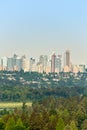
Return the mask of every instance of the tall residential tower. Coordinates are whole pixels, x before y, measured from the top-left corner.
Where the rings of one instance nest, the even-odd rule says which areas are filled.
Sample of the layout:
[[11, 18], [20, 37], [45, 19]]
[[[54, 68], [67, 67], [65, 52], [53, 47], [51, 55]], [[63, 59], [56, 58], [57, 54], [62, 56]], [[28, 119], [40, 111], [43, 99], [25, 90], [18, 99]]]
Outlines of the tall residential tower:
[[64, 70], [65, 72], [69, 72], [71, 69], [71, 65], [70, 52], [71, 51], [67, 50], [66, 51], [64, 54]]
[[71, 67], [70, 66], [70, 51], [68, 50], [66, 50], [65, 55], [65, 66]]
[[54, 53], [51, 58], [51, 72], [54, 73], [55, 71], [55, 69], [56, 57], [55, 53]]

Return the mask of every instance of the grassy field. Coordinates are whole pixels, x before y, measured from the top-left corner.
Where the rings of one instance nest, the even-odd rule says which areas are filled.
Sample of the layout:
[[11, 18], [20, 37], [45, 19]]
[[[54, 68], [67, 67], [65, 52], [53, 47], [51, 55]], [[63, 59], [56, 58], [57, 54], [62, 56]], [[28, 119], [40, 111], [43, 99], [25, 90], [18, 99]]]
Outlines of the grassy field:
[[[6, 103], [8, 102], [5, 103], [1, 102], [0, 105], [0, 109], [7, 108], [18, 108], [22, 107], [23, 103], [21, 102], [10, 102]], [[28, 106], [32, 106], [32, 103], [31, 102], [27, 102], [26, 105]]]

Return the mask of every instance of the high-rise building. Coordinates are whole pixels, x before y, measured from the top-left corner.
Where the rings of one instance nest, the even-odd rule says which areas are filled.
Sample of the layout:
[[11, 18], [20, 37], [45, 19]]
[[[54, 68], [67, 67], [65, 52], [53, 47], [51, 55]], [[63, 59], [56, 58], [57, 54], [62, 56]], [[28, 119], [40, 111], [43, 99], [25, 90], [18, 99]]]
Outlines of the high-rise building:
[[26, 57], [25, 55], [23, 56], [22, 57], [22, 68], [24, 71], [25, 72], [29, 71], [29, 61]]
[[29, 65], [29, 71], [36, 71], [36, 69], [35, 66], [36, 68], [35, 59], [34, 58], [30, 58]]
[[70, 66], [70, 51], [68, 49], [65, 53], [65, 66], [71, 67]]
[[12, 58], [13, 58], [13, 65], [16, 66], [16, 60], [18, 56], [19, 55], [14, 54]]
[[44, 72], [49, 73], [51, 72], [51, 60], [49, 58], [48, 60], [46, 68], [46, 71]]
[[22, 61], [21, 57], [17, 57], [16, 60], [16, 65], [14, 66], [14, 70], [17, 69], [15, 70], [20, 71], [22, 68]]
[[47, 65], [48, 57], [47, 55], [40, 55], [39, 60], [39, 62], [43, 64], [45, 67]]
[[55, 73], [55, 69], [56, 57], [55, 52], [51, 57], [51, 72], [54, 73]]
[[13, 71], [14, 66], [13, 62], [13, 58], [11, 57], [12, 58], [7, 58], [7, 70], [9, 71]]
[[0, 60], [0, 71], [3, 70], [3, 61], [1, 57]]
[[56, 56], [55, 63], [55, 72], [59, 73], [60, 71], [61, 73], [61, 63], [62, 65], [61, 60], [62, 56], [61, 55], [57, 55], [59, 56]]
[[22, 61], [21, 57], [17, 56], [19, 55], [14, 54], [12, 58], [13, 60], [13, 70], [16, 71], [20, 71], [22, 68]]
[[21, 57], [19, 57], [15, 54], [14, 53], [13, 57], [9, 58], [7, 58], [7, 70], [10, 71], [20, 71], [22, 68], [22, 61]]
[[42, 71], [46, 72], [46, 69], [48, 61], [48, 56], [46, 55], [40, 55], [39, 60], [39, 65], [42, 66]]
[[3, 70], [7, 70], [7, 57], [2, 57], [2, 62]]

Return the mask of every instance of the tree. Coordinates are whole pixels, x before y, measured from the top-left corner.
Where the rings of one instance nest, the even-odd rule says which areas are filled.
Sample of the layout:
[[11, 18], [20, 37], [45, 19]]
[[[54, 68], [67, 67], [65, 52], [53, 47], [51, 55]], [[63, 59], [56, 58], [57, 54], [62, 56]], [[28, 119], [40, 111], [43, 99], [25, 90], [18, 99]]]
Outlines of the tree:
[[48, 123], [49, 130], [54, 130], [55, 128], [56, 120], [56, 116], [55, 115], [51, 115], [50, 117], [49, 115], [49, 125]]
[[15, 124], [14, 118], [12, 117], [10, 117], [7, 122], [6, 125], [5, 130], [14, 130]]
[[72, 129], [73, 130], [78, 130], [78, 127], [77, 129], [76, 125], [74, 121], [71, 121], [70, 125]]
[[25, 126], [23, 124], [22, 120], [19, 118], [16, 125], [15, 124], [14, 130], [26, 130]]
[[5, 126], [5, 124], [1, 119], [0, 121], [0, 130], [4, 130]]
[[65, 130], [74, 130], [68, 125], [66, 125], [64, 129]]
[[82, 130], [87, 130], [87, 119], [85, 119], [82, 124], [81, 126]]
[[56, 130], [64, 130], [65, 124], [64, 126], [64, 122], [62, 118], [59, 118], [58, 122], [56, 126]]

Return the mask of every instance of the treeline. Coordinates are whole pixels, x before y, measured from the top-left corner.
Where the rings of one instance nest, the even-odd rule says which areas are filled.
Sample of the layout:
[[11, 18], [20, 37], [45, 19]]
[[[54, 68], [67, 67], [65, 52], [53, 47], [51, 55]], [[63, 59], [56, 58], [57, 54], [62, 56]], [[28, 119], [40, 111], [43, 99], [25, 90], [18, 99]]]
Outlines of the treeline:
[[25, 100], [26, 101], [39, 101], [50, 96], [54, 96], [56, 98], [63, 97], [65, 98], [70, 97], [84, 95], [82, 96], [87, 96], [87, 73], [79, 73], [75, 75], [76, 74], [70, 73], [66, 73], [62, 72], [58, 74], [56, 73], [48, 73], [50, 74], [43, 73], [43, 74], [35, 72], [26, 72], [24, 73], [23, 71], [19, 72], [14, 72], [0, 71], [0, 101], [9, 101], [16, 102]]
[[6, 101], [17, 102], [25, 100], [26, 101], [39, 101], [50, 96], [54, 96], [56, 98], [63, 97], [65, 98], [70, 97], [83, 95], [87, 96], [87, 87], [76, 87], [78, 86], [74, 87], [55, 87], [43, 88], [45, 87], [39, 88], [32, 88], [31, 86], [31, 88], [27, 86], [26, 87], [20, 86], [22, 87], [18, 86], [0, 86], [0, 101]]
[[35, 103], [34, 103], [32, 107], [27, 107], [25, 102], [23, 105], [21, 109], [15, 108], [16, 109], [12, 112], [7, 112], [5, 109], [1, 116], [0, 121], [0, 130], [86, 130], [87, 128], [87, 97], [80, 96], [80, 97], [62, 98], [55, 98], [51, 96], [51, 97], [45, 99], [39, 102]]

